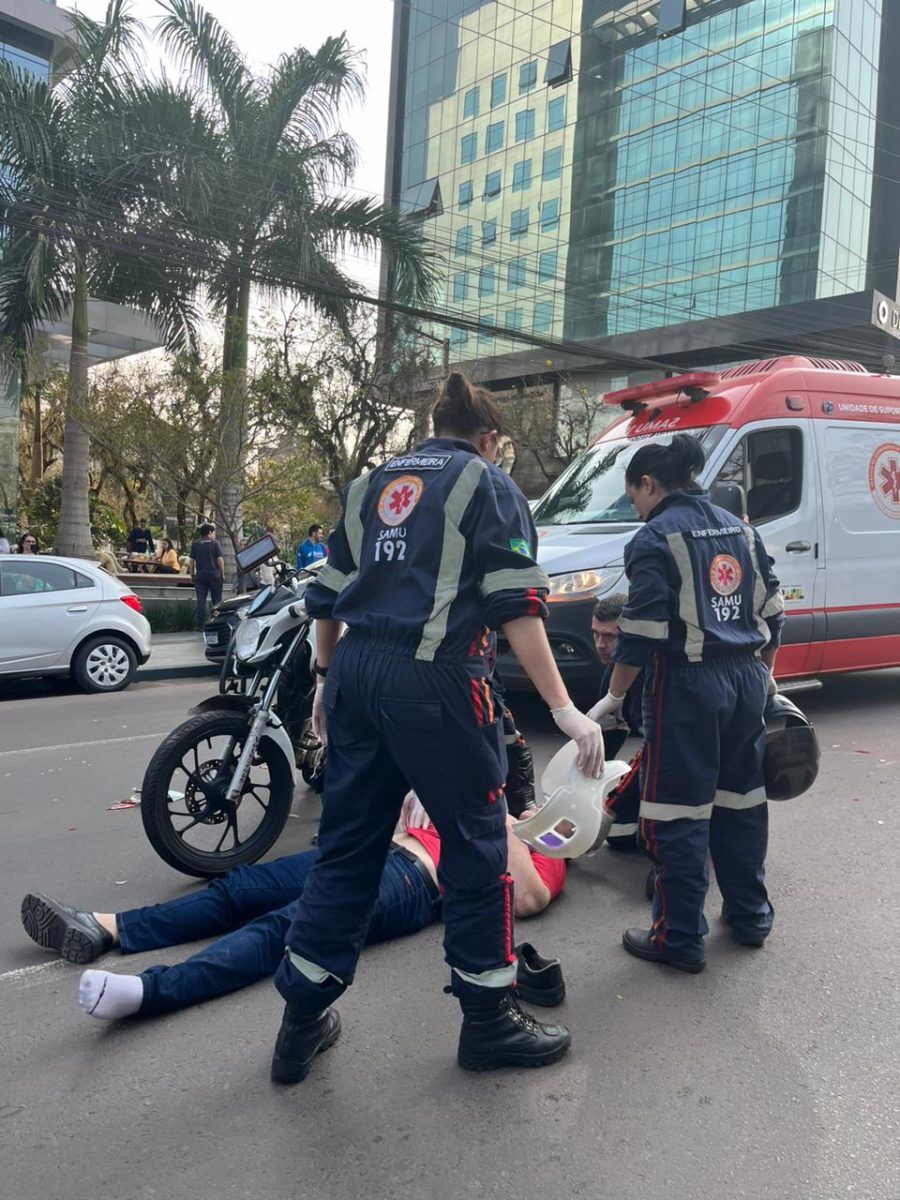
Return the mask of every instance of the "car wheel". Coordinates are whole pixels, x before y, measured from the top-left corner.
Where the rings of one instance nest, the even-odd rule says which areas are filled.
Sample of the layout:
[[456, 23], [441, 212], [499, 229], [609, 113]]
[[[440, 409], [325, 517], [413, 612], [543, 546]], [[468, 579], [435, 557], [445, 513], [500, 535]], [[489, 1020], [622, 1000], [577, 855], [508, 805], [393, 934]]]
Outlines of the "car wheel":
[[132, 682], [137, 669], [137, 659], [134, 651], [126, 641], [112, 635], [104, 635], [89, 640], [78, 649], [72, 661], [72, 675], [80, 688], [88, 692], [113, 692], [123, 690]]

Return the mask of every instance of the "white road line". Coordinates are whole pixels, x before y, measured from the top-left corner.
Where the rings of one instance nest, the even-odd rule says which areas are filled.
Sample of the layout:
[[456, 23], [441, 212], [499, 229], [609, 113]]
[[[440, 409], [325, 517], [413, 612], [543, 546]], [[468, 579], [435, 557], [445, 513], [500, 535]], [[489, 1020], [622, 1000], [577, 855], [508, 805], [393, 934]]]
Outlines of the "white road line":
[[23, 980], [35, 974], [54, 968], [58, 969], [66, 964], [61, 959], [55, 959], [50, 961], [5, 972], [0, 975], [0, 983], [5, 982], [15, 982]]
[[94, 740], [72, 743], [0, 751], [0, 758], [43, 752], [49, 752], [120, 743], [125, 743], [164, 737], [168, 730], [152, 733], [122, 737]]

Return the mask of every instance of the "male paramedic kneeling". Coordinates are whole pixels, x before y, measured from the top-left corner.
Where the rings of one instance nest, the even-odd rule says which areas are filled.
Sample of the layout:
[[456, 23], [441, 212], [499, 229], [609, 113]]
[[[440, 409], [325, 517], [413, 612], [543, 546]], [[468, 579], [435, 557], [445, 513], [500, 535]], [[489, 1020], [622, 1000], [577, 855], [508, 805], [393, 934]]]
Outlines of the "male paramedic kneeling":
[[768, 815], [763, 773], [764, 733], [763, 712], [783, 620], [783, 598], [756, 530], [711, 503], [693, 479], [705, 461], [698, 441], [680, 433], [670, 443], [641, 446], [626, 468], [626, 493], [644, 523], [624, 553], [629, 590], [607, 696], [591, 711], [596, 717], [619, 713], [626, 693], [640, 671], [644, 671], [643, 723], [645, 742], [641, 768], [640, 827], [646, 849], [658, 866], [650, 930], [627, 929], [622, 940], [629, 953], [695, 973], [705, 966], [704, 935], [709, 931], [703, 912], [708, 882], [706, 856], [709, 849], [723, 899], [723, 917], [740, 943], [760, 947], [771, 929], [773, 916], [764, 881]]
[[272, 1062], [272, 1080], [293, 1083], [305, 1078], [314, 1057], [339, 1037], [339, 1017], [329, 1006], [351, 983], [406, 787], [413, 786], [442, 840], [438, 875], [443, 897], [444, 946], [454, 992], [464, 1012], [457, 1059], [467, 1069], [545, 1065], [564, 1055], [571, 1041], [567, 1029], [541, 1024], [519, 1008], [511, 991], [515, 978], [512, 882], [507, 870], [505, 783], [506, 757], [500, 707], [485, 657], [486, 629], [501, 629], [562, 731], [579, 744], [578, 767], [593, 777], [603, 771], [602, 731], [572, 704], [552, 658], [543, 625], [548, 579], [534, 560], [536, 536], [528, 505], [515, 483], [492, 464], [500, 429], [500, 413], [490, 396], [454, 373], [433, 411], [435, 437], [351, 483], [344, 493], [342, 517], [329, 542], [329, 559], [305, 593], [306, 608], [317, 621], [317, 685], [313, 724], [327, 745], [325, 798], [319, 837], [320, 858], [309, 874], [275, 982], [287, 1003]]

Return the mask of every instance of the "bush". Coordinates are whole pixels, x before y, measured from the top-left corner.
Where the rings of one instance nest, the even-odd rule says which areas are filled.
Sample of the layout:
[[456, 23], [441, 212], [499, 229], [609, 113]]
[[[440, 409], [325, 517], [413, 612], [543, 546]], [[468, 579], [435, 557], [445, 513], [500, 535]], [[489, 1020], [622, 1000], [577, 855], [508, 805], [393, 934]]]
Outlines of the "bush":
[[190, 601], [153, 599], [142, 601], [144, 614], [149, 622], [153, 633], [167, 633], [197, 631], [196, 617], [193, 596]]

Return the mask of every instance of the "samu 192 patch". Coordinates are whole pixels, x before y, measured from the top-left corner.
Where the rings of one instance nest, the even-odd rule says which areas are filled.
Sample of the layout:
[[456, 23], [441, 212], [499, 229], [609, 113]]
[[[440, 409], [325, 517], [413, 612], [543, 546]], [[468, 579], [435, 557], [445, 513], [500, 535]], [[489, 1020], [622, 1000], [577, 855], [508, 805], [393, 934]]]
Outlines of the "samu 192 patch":
[[508, 541], [509, 548], [515, 552], [526, 557], [531, 557], [531, 551], [529, 543], [525, 538], [510, 538]]

